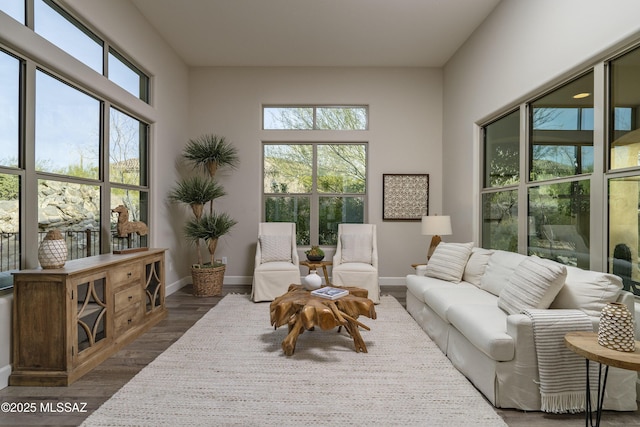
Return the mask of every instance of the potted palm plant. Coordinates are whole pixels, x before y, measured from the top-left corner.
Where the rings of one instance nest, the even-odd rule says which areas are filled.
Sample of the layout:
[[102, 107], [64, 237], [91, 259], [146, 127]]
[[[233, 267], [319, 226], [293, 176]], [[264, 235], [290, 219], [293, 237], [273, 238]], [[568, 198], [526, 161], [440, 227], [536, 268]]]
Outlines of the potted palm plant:
[[[226, 213], [219, 213], [214, 210], [213, 201], [226, 195], [223, 188], [215, 179], [215, 175], [218, 169], [226, 167], [235, 168], [239, 165], [239, 157], [236, 148], [223, 137], [211, 134], [207, 134], [194, 139], [190, 140], [183, 151], [182, 158], [196, 169], [200, 169], [204, 172], [203, 176], [198, 175], [181, 179], [169, 194], [169, 200], [191, 207], [193, 217], [184, 225], [184, 236], [196, 245], [197, 263], [192, 265], [191, 270], [195, 296], [209, 296], [220, 295], [226, 266], [224, 264], [215, 262], [215, 252], [219, 238], [228, 233], [237, 222]], [[210, 256], [209, 262], [203, 262], [201, 247], [204, 240]]]

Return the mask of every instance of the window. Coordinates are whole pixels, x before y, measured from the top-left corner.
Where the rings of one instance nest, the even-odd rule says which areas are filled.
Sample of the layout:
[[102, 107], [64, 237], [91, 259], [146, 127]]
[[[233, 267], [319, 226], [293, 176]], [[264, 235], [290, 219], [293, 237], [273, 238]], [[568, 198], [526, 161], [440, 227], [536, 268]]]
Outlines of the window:
[[[525, 243], [519, 241], [519, 236], [526, 234], [527, 253], [587, 269], [590, 265], [590, 194], [590, 174], [594, 169], [593, 131], [594, 127], [593, 72], [589, 72], [544, 95], [513, 112], [484, 126], [484, 187], [481, 192], [482, 219], [481, 240], [484, 247], [517, 252]], [[519, 165], [525, 164], [520, 148], [520, 111], [525, 109], [529, 112], [526, 144], [529, 161], [524, 183]], [[521, 198], [526, 194], [527, 209], [520, 209]], [[525, 224], [526, 233], [519, 234], [519, 223]]]
[[12, 174], [0, 173], [0, 210], [1, 214], [0, 221], [0, 290], [12, 287], [13, 282], [12, 277], [8, 272], [20, 269], [21, 246], [20, 225], [20, 209], [19, 200], [21, 188], [20, 187], [20, 176]]
[[640, 123], [637, 119], [640, 103], [640, 89], [637, 85], [637, 77], [640, 72], [640, 49], [636, 49], [610, 62], [609, 68], [610, 72], [610, 121], [612, 125], [609, 129], [610, 148], [609, 159], [609, 167], [613, 170], [627, 168], [634, 168], [640, 166]]
[[148, 103], [149, 101], [149, 78], [136, 67], [115, 50], [111, 48], [109, 49], [108, 64], [109, 68], [108, 73], [109, 79], [140, 99]]
[[0, 111], [3, 111], [0, 115], [0, 166], [18, 167], [18, 163], [20, 122], [20, 61], [16, 58], [0, 51]]
[[110, 128], [109, 159], [110, 181], [115, 184], [125, 184], [135, 186], [146, 186], [146, 168], [147, 125], [140, 121], [111, 107], [110, 112]]
[[34, 31], [79, 60], [97, 72], [103, 74], [103, 42], [83, 25], [50, 0], [34, 0]]
[[516, 252], [518, 248], [518, 190], [507, 190], [498, 192], [486, 193], [482, 195], [482, 246], [485, 248], [497, 249]]
[[535, 186], [528, 189], [528, 253], [585, 269], [589, 269], [590, 263], [590, 180], [583, 180]]
[[530, 136], [529, 140], [530, 154], [530, 181], [538, 181], [593, 172], [593, 73], [592, 71], [531, 103], [529, 108], [530, 116]]
[[[147, 182], [148, 170], [147, 163], [148, 125], [112, 107], [110, 111], [109, 173], [111, 185], [111, 195], [110, 210], [122, 204], [129, 211], [129, 221], [143, 221], [147, 224], [148, 194]], [[130, 245], [134, 247], [147, 246], [147, 236], [131, 236], [136, 241], [129, 241], [116, 235], [116, 224], [118, 219], [116, 215], [111, 215], [112, 249], [122, 249]]]
[[[61, 77], [68, 64], [46, 64], [47, 69], [33, 58], [21, 57], [20, 46], [11, 46], [15, 53], [11, 55], [0, 49], [0, 173], [0, 289], [13, 286], [10, 271], [22, 268], [21, 248], [40, 242], [51, 228], [56, 228], [65, 237], [69, 260], [107, 252], [111, 249], [147, 245], [146, 238], [116, 239], [108, 231], [108, 221], [115, 230], [115, 217], [104, 214], [121, 203], [128, 208], [132, 219], [147, 221], [149, 200], [148, 165], [149, 125], [136, 118], [135, 110], [124, 113], [108, 99], [92, 95], [93, 89]], [[100, 71], [105, 44], [51, 0], [27, 0], [24, 4], [34, 6], [35, 21], [40, 35], [50, 39]], [[26, 227], [19, 220], [27, 202], [37, 210], [38, 226]], [[148, 98], [148, 79], [139, 71], [129, 75], [128, 80], [136, 80], [135, 93]], [[130, 72], [139, 70], [114, 50], [112, 58], [126, 66]], [[99, 49], [100, 65], [93, 61], [94, 45]], [[127, 74], [113, 71], [115, 78]], [[33, 121], [24, 119], [33, 113]], [[117, 82], [124, 85], [127, 77]], [[34, 94], [33, 98], [23, 94]]]
[[[110, 209], [112, 210], [120, 205], [126, 206], [128, 212], [130, 221], [142, 221], [148, 224], [148, 191], [144, 191], [125, 188], [112, 188], [110, 200]], [[132, 247], [144, 247], [148, 245], [148, 236], [141, 236], [135, 233], [127, 237], [119, 237], [117, 234], [117, 225], [118, 217], [115, 213], [111, 215], [110, 226], [112, 240], [111, 244], [112, 250], [120, 250]]]
[[637, 77], [640, 72], [640, 48], [637, 48], [611, 61], [608, 68], [610, 73], [609, 128], [608, 215], [608, 258], [610, 271], [622, 278], [624, 289], [635, 293], [640, 297], [640, 267], [638, 263], [638, 257], [640, 253], [640, 126], [637, 115], [640, 110], [640, 90], [637, 86]]
[[100, 211], [101, 202], [100, 193], [100, 187], [96, 185], [76, 183], [64, 180], [44, 179], [38, 179], [38, 214], [39, 242], [45, 237], [47, 231], [54, 228], [62, 232], [66, 240], [69, 260], [99, 254], [100, 240], [100, 226], [101, 222]]
[[484, 127], [484, 168], [485, 172], [484, 187], [498, 187], [516, 184], [519, 182], [519, 158], [520, 152], [519, 148], [520, 130], [520, 116], [519, 111], [516, 111]]
[[38, 171], [92, 179], [99, 179], [100, 126], [101, 106], [99, 101], [72, 87], [40, 71], [36, 71], [36, 167]]
[[482, 198], [482, 246], [488, 248], [517, 251], [518, 191], [511, 188], [519, 183], [520, 127], [520, 111], [515, 111], [487, 125], [483, 129], [484, 186]]
[[25, 23], [25, 4], [24, 0], [5, 0], [0, 3], [0, 10], [10, 16], [14, 19], [23, 24]]
[[[98, 73], [108, 76], [112, 81], [145, 102], [149, 103], [149, 77], [121, 53], [109, 45], [95, 33], [52, 0], [27, 0], [28, 3], [33, 2], [34, 12], [33, 30], [41, 36], [57, 46]], [[0, 5], [0, 9], [5, 11], [15, 18], [24, 23], [24, 2], [11, 1], [8, 5]], [[107, 50], [107, 61], [104, 65], [104, 54]]]
[[19, 168], [20, 127], [21, 118], [20, 83], [22, 74], [20, 60], [0, 50], [0, 112], [0, 175], [0, 290], [12, 287], [12, 277], [9, 272], [20, 268], [21, 246], [20, 198], [21, 184], [21, 172]]
[[263, 129], [268, 130], [364, 130], [368, 129], [368, 108], [365, 106], [265, 106], [263, 109]]
[[361, 143], [265, 143], [263, 147], [263, 183], [264, 217], [266, 222], [295, 222], [297, 230], [297, 241], [299, 245], [335, 245], [337, 241], [337, 229], [339, 223], [361, 223], [365, 222], [366, 202], [367, 144]]

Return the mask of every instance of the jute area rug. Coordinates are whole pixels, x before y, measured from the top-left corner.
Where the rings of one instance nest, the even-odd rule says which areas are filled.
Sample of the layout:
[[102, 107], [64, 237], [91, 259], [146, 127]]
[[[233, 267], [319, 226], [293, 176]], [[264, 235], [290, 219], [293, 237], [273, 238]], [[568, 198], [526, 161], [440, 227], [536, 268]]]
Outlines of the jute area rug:
[[459, 373], [398, 302], [392, 297], [386, 295], [376, 307], [377, 320], [360, 317], [361, 321], [371, 327], [371, 331], [361, 330], [369, 353], [355, 353], [352, 338], [343, 331], [306, 331], [299, 337], [294, 355], [289, 358], [282, 353], [281, 343], [287, 333], [286, 326], [275, 330], [270, 324], [269, 303], [252, 303], [247, 295], [227, 295], [176, 342], [107, 401], [85, 421], [84, 426], [332, 426], [339, 425], [368, 426], [506, 426], [502, 419], [463, 375]]

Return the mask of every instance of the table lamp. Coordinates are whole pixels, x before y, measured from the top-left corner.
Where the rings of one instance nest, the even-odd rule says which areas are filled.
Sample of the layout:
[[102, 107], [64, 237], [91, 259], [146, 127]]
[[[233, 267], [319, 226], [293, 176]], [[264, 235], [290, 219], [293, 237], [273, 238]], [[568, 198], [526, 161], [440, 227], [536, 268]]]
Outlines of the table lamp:
[[441, 241], [441, 236], [446, 235], [452, 235], [452, 230], [450, 216], [439, 216], [422, 216], [421, 230], [423, 235], [431, 235], [432, 237], [430, 245], [427, 254], [427, 260], [431, 257], [436, 247]]

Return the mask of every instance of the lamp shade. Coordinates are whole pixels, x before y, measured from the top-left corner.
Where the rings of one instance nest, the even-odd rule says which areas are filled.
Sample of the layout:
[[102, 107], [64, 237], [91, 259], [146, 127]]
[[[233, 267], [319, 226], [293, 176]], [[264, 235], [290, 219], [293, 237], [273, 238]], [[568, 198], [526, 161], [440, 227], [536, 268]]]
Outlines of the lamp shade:
[[446, 216], [422, 216], [421, 229], [423, 235], [439, 236], [448, 235], [452, 235], [452, 230], [450, 216]]

